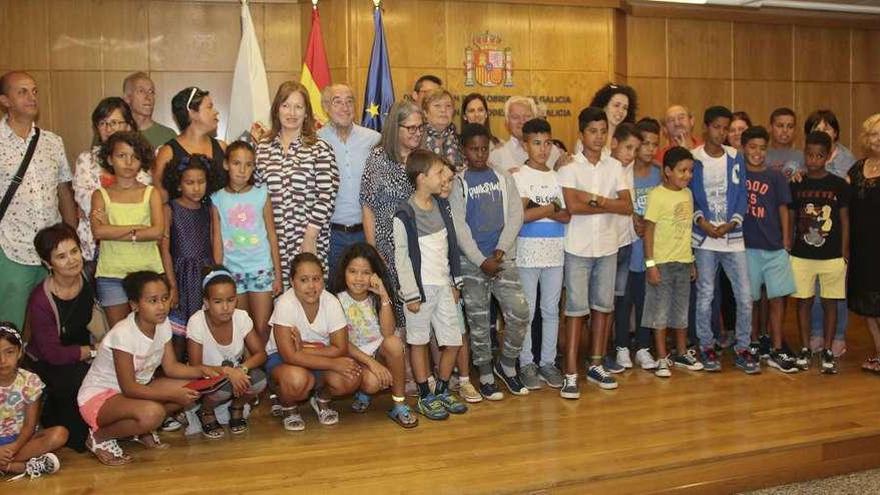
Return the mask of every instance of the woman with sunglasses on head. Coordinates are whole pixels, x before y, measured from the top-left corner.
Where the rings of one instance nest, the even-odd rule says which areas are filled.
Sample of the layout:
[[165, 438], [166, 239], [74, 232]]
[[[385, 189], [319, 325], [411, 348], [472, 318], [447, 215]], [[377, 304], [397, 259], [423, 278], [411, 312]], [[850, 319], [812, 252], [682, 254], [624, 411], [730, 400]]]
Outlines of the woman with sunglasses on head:
[[196, 154], [204, 155], [211, 160], [214, 172], [225, 181], [226, 174], [223, 166], [226, 143], [215, 138], [219, 121], [219, 113], [216, 109], [212, 97], [208, 91], [192, 86], [182, 90], [173, 97], [171, 102], [173, 118], [181, 132], [177, 137], [159, 148], [152, 173], [153, 181], [164, 202], [168, 202], [168, 196], [163, 186], [162, 181], [165, 168], [171, 162], [179, 163], [181, 159]]

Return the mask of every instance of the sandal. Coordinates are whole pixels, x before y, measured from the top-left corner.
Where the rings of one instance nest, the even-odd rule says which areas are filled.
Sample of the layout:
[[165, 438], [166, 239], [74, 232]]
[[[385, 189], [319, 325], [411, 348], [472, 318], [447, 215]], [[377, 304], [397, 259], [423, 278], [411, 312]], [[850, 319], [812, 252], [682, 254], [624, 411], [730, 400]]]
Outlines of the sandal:
[[230, 416], [229, 423], [230, 432], [233, 434], [240, 434], [246, 432], [249, 428], [247, 420], [244, 417], [244, 406], [230, 406], [229, 408]]
[[371, 400], [370, 395], [360, 391], [359, 391], [354, 394], [354, 398], [351, 407], [352, 411], [356, 413], [364, 413], [369, 407]]
[[170, 445], [162, 442], [156, 431], [151, 432], [133, 437], [132, 440], [150, 450], [154, 449], [163, 450], [169, 448]]
[[402, 427], [408, 429], [416, 427], [418, 424], [418, 419], [406, 403], [396, 403], [388, 412], [389, 418]]
[[861, 367], [863, 371], [871, 373], [880, 374], [880, 356], [874, 356], [876, 357], [869, 358], [865, 360]]
[[330, 401], [329, 399], [318, 399], [317, 395], [313, 394], [310, 398], [309, 402], [316, 414], [320, 423], [326, 426], [337, 424], [339, 420], [339, 416], [337, 411], [329, 407]]
[[282, 408], [281, 412], [284, 417], [282, 421], [284, 429], [288, 431], [303, 431], [305, 428], [305, 423], [298, 409], [298, 406], [294, 406], [287, 408]]
[[132, 457], [124, 452], [115, 439], [111, 439], [101, 442], [97, 442], [94, 438], [94, 432], [90, 430], [85, 445], [88, 450], [92, 452], [99, 461], [106, 466], [119, 466], [133, 462]]
[[[200, 410], [196, 413], [201, 423], [202, 432], [205, 437], [211, 439], [217, 439], [221, 438], [225, 435], [225, 431], [221, 425], [217, 421], [213, 411]], [[206, 418], [211, 418], [211, 421], [206, 421]]]

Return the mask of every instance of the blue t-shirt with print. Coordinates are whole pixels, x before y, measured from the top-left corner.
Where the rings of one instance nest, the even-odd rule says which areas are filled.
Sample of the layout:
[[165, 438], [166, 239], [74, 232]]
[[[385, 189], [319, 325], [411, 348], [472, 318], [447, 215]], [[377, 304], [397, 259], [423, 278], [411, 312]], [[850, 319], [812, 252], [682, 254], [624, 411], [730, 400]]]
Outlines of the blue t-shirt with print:
[[779, 206], [791, 204], [791, 190], [787, 180], [780, 171], [769, 169], [761, 171], [755, 171], [747, 170], [746, 177], [748, 205], [743, 225], [743, 232], [744, 240], [746, 248], [774, 251], [784, 248]]
[[[641, 216], [644, 216], [647, 204], [647, 198], [650, 191], [661, 183], [660, 167], [656, 165], [651, 165], [648, 176], [640, 177], [634, 175], [633, 184], [634, 194], [633, 198], [634, 206], [634, 213]], [[629, 270], [635, 272], [645, 272], [644, 257], [644, 247], [642, 238], [638, 238], [632, 245]]]
[[504, 224], [504, 211], [502, 185], [493, 169], [475, 170], [469, 169], [464, 172], [464, 179], [467, 185], [466, 212], [466, 222], [470, 228], [474, 240], [484, 256], [491, 256], [497, 246]]

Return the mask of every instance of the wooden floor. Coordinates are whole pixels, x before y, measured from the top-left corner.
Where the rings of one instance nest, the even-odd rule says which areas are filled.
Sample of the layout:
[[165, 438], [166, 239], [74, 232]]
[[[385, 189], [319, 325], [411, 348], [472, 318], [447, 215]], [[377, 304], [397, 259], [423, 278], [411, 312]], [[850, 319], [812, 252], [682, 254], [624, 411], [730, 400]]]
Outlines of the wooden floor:
[[387, 395], [378, 398], [369, 412], [361, 416], [348, 411], [348, 402], [340, 402], [341, 423], [332, 427], [321, 427], [310, 410], [303, 410], [307, 425], [305, 432], [285, 432], [277, 419], [269, 417], [265, 404], [254, 414], [249, 434], [215, 441], [173, 433], [162, 436], [173, 448], [163, 451], [147, 451], [129, 442], [122, 444], [137, 460], [121, 468], [101, 467], [91, 455], [62, 451], [63, 471], [45, 478], [0, 485], [0, 493], [30, 494], [77, 493], [173, 494], [184, 493], [444, 493], [726, 493], [880, 466], [880, 378], [858, 370], [868, 342], [861, 323], [852, 318], [850, 349], [837, 376], [820, 376], [816, 370], [790, 376], [765, 368], [762, 375], [748, 376], [734, 369], [727, 356], [722, 374], [677, 371], [666, 381], [638, 369], [619, 376], [620, 389], [608, 392], [581, 383], [582, 399], [568, 402], [549, 389], [496, 403], [475, 404], [466, 415], [435, 423], [421, 417], [419, 427], [406, 432], [383, 415], [391, 400]]

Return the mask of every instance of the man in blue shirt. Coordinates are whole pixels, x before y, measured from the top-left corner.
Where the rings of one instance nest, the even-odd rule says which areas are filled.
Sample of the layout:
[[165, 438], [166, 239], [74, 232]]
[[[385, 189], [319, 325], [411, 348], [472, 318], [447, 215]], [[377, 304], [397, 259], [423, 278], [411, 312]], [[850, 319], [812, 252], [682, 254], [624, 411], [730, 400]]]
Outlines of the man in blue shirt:
[[318, 132], [318, 136], [333, 147], [340, 176], [340, 182], [334, 211], [331, 220], [331, 231], [330, 248], [328, 257], [329, 279], [332, 280], [340, 257], [347, 247], [358, 242], [365, 242], [362, 220], [362, 211], [359, 199], [361, 181], [366, 160], [371, 149], [379, 142], [381, 135], [377, 132], [354, 123], [355, 108], [353, 91], [349, 86], [342, 84], [335, 84], [326, 87], [322, 93], [322, 105], [330, 120]]

